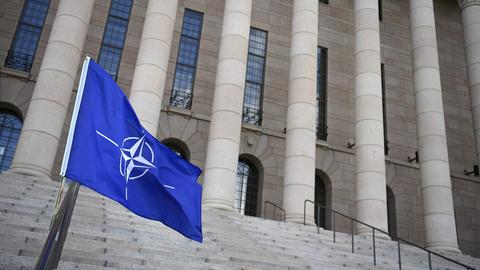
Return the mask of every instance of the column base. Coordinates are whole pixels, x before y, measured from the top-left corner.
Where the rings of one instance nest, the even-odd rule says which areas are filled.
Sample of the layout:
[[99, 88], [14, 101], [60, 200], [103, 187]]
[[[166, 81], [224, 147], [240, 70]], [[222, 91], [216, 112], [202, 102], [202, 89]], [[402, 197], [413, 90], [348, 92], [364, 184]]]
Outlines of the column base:
[[450, 243], [430, 243], [432, 244], [427, 244], [426, 247], [428, 249], [436, 252], [443, 253], [445, 252], [450, 253], [460, 254], [462, 253], [458, 246]]
[[316, 224], [313, 216], [309, 215], [306, 216], [304, 220], [304, 218], [303, 212], [302, 214], [292, 213], [286, 213], [285, 217], [285, 221], [287, 222], [303, 224], [311, 226], [316, 226]]
[[50, 174], [45, 172], [39, 168], [34, 168], [26, 166], [16, 166], [11, 168], [6, 172], [14, 174], [23, 175], [32, 176], [45, 179], [51, 180], [52, 178]]
[[223, 200], [215, 199], [207, 199], [202, 201], [202, 207], [208, 209], [219, 209], [229, 211], [234, 211], [234, 207], [232, 206], [230, 202], [227, 202]]
[[[360, 228], [362, 229], [357, 229], [355, 232], [356, 235], [361, 236], [371, 237], [373, 236], [373, 232], [371, 228]], [[390, 236], [390, 235], [380, 232], [376, 230], [375, 233], [375, 238], [383, 239], [388, 240], [392, 240]]]

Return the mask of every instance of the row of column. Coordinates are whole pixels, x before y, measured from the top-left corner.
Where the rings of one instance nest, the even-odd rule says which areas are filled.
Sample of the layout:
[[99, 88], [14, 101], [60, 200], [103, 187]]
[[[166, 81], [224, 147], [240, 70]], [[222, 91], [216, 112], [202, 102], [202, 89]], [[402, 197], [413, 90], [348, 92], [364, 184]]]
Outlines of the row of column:
[[[419, 149], [421, 181], [427, 248], [458, 251], [443, 110], [433, 7], [432, 0], [410, 0], [410, 10], [418, 145]], [[59, 142], [93, 7], [94, 0], [84, 0], [80, 6], [75, 0], [61, 0], [57, 12], [11, 170], [15, 173], [49, 177]], [[236, 174], [242, 121], [242, 112], [252, 4], [252, 0], [225, 0], [225, 6], [206, 160], [203, 206], [233, 210]], [[378, 1], [355, 0], [355, 74], [356, 208], [358, 219], [387, 231], [386, 191], [380, 63], [381, 59], [378, 14]], [[315, 134], [318, 0], [293, 0], [288, 96], [283, 204], [288, 222], [303, 222], [303, 203], [305, 199], [314, 200], [316, 139]], [[172, 0], [167, 3], [149, 0], [133, 79], [130, 100], [142, 123], [152, 134], [156, 134], [160, 112], [178, 1]], [[460, 0], [464, 28], [467, 63], [471, 93], [476, 143], [480, 148], [480, 0]], [[313, 207], [307, 214], [307, 222], [313, 223]], [[366, 233], [365, 228], [357, 227], [358, 233]]]

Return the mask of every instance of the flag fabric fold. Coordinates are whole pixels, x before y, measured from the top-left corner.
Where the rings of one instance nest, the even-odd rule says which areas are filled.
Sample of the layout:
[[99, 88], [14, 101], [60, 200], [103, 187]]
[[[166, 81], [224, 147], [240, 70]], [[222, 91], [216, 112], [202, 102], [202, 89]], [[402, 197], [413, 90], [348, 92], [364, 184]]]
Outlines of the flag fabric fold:
[[195, 241], [202, 242], [201, 203], [202, 187], [196, 182], [201, 172], [199, 168], [180, 157], [165, 146], [143, 128], [127, 98], [109, 75], [97, 64], [87, 56], [83, 69], [61, 171], [61, 175], [88, 187], [105, 196], [121, 204], [139, 216], [159, 221]]

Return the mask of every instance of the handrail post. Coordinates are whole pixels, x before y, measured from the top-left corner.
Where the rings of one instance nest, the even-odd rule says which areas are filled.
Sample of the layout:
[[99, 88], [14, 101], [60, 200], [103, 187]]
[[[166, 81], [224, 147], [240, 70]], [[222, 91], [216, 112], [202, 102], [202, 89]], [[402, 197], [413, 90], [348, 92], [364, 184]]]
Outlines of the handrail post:
[[320, 228], [320, 207], [319, 205], [315, 205], [317, 209], [317, 234], [319, 234]]
[[428, 256], [429, 270], [432, 270], [431, 258], [431, 254], [432, 253], [428, 252]]
[[263, 218], [266, 219], [267, 209], [267, 201], [264, 202], [264, 203]]
[[354, 253], [354, 231], [353, 226], [354, 228], [354, 221], [355, 220], [351, 219], [351, 239], [352, 253]]
[[400, 240], [397, 240], [398, 254], [398, 258], [399, 270], [403, 269], [402, 268], [401, 263], [401, 253], [400, 244]]
[[374, 267], [376, 264], [376, 252], [375, 237], [375, 230], [376, 229], [372, 228], [372, 233], [373, 249], [373, 253]]
[[306, 206], [307, 200], [305, 200], [304, 203], [304, 227], [306, 224]]
[[336, 236], [335, 221], [335, 213], [333, 212], [332, 218], [332, 222], [333, 238], [333, 242], [336, 243]]

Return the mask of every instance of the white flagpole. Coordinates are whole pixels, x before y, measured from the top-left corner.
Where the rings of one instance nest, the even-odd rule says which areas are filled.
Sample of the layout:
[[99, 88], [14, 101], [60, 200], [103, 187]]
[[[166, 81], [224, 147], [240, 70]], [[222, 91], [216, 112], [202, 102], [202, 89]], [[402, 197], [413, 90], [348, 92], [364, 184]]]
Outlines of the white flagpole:
[[83, 95], [84, 88], [87, 75], [90, 58], [91, 57], [87, 56], [86, 57], [83, 64], [82, 71], [80, 77], [79, 84], [72, 117], [69, 129], [65, 150], [63, 158], [62, 163], [60, 174], [61, 176], [65, 177], [65, 175], [68, 164], [72, 143], [75, 130], [76, 123]]

